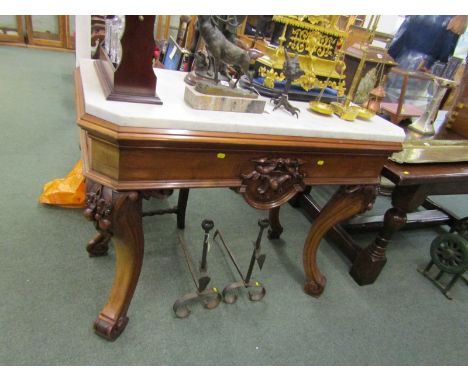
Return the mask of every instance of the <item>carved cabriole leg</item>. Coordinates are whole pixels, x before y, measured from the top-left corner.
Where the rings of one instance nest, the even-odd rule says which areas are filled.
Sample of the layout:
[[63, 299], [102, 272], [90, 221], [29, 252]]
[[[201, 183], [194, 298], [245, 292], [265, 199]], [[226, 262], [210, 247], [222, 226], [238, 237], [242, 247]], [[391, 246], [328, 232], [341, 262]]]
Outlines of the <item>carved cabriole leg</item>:
[[412, 186], [396, 187], [392, 194], [392, 201], [393, 207], [386, 212], [384, 218], [384, 225], [372, 243], [366, 248], [358, 253], [349, 273], [359, 285], [366, 285], [371, 284], [376, 280], [383, 268], [387, 260], [386, 255], [386, 249], [394, 233], [400, 230], [406, 223], [407, 217], [407, 213], [414, 211], [424, 202], [429, 192], [428, 188], [424, 186], [414, 185]]
[[303, 258], [304, 268], [306, 275], [306, 281], [304, 289], [307, 294], [317, 297], [322, 294], [326, 283], [326, 278], [322, 275], [317, 266], [316, 260], [317, 250], [321, 240], [330, 228], [352, 217], [357, 214], [369, 209], [373, 206], [377, 193], [377, 186], [344, 186], [339, 189], [325, 206], [311, 227], [304, 246]]
[[137, 192], [112, 192], [112, 198], [110, 212], [107, 216], [110, 222], [109, 228], [113, 234], [112, 239], [116, 254], [116, 266], [113, 284], [107, 303], [99, 314], [94, 324], [94, 328], [97, 334], [112, 342], [121, 334], [128, 322], [127, 311], [137, 284], [142, 264], [144, 249], [144, 241], [142, 225], [142, 204], [141, 195]]

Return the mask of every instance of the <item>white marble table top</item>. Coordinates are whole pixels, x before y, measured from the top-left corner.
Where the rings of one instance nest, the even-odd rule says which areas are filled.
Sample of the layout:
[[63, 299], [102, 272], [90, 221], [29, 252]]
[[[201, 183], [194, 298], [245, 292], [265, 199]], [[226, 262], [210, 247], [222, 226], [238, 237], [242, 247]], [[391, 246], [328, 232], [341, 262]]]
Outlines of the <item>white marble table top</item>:
[[184, 100], [185, 83], [183, 80], [186, 73], [171, 70], [155, 69], [157, 77], [157, 93], [164, 105], [154, 105], [112, 101], [107, 101], [96, 73], [93, 60], [83, 58], [80, 62], [80, 70], [84, 91], [85, 111], [89, 114], [122, 126], [169, 129], [244, 133], [325, 138], [366, 140], [393, 142], [402, 142], [406, 136], [403, 129], [377, 116], [368, 121], [358, 120], [351, 122], [345, 121], [336, 116], [324, 116], [316, 114], [308, 110], [308, 103], [302, 102], [290, 102], [300, 109], [299, 118], [293, 116], [283, 109], [279, 109], [273, 112], [273, 105], [268, 101], [263, 114], [242, 113], [198, 110], [191, 108]]

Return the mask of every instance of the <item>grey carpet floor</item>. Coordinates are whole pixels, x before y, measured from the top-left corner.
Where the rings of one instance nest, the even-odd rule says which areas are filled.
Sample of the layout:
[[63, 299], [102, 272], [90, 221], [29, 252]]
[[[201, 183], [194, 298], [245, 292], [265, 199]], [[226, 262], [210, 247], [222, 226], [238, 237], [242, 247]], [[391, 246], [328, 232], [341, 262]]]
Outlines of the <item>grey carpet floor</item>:
[[[235, 305], [222, 304], [212, 312], [195, 304], [191, 316], [184, 320], [175, 318], [171, 307], [176, 299], [193, 288], [177, 239], [174, 215], [145, 219], [145, 258], [139, 284], [129, 311], [130, 322], [122, 336], [112, 344], [93, 334], [92, 323], [105, 302], [112, 282], [115, 256], [112, 248], [108, 257], [89, 259], [84, 246], [95, 230], [78, 209], [63, 209], [38, 204], [38, 198], [44, 182], [65, 176], [79, 158], [78, 131], [75, 121], [73, 84], [74, 54], [1, 46], [0, 51], [0, 290], [0, 365], [466, 365], [468, 361], [468, 287], [460, 282], [453, 289], [454, 301], [447, 301], [434, 286], [415, 270], [428, 262], [430, 243], [443, 228], [399, 232], [388, 251], [388, 263], [376, 283], [360, 288], [349, 275], [349, 264], [333, 244], [323, 240], [319, 248], [318, 263], [329, 282], [324, 293], [318, 300], [303, 294], [302, 246], [310, 224], [300, 211], [285, 205], [281, 217], [285, 231], [279, 241], [264, 241], [263, 248], [267, 256], [264, 269], [255, 275], [268, 287], [264, 301], [251, 303], [243, 292]], [[266, 214], [248, 207], [239, 196], [228, 190], [191, 190], [184, 235], [194, 256], [199, 259], [202, 243], [201, 219], [212, 217], [243, 265], [246, 269], [257, 229], [257, 220]], [[220, 288], [237, 277], [219, 247], [213, 244], [210, 256], [210, 270], [213, 286]], [[463, 216], [468, 216], [468, 204], [465, 196], [445, 196], [436, 199]], [[176, 202], [176, 192], [169, 200], [145, 202], [145, 208], [168, 207]], [[324, 202], [333, 190], [329, 187], [317, 187], [312, 191]], [[378, 198], [375, 211], [384, 211], [389, 205], [388, 198]], [[373, 234], [359, 234], [356, 239], [364, 244], [372, 240]]]

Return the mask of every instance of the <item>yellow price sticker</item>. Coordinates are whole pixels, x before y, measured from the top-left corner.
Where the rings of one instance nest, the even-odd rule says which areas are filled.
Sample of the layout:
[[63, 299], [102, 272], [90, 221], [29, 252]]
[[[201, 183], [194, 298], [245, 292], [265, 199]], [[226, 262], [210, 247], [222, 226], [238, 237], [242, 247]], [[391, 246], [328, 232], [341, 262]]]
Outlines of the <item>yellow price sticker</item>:
[[217, 153], [217, 158], [220, 159], [225, 159], [226, 155], [225, 153]]

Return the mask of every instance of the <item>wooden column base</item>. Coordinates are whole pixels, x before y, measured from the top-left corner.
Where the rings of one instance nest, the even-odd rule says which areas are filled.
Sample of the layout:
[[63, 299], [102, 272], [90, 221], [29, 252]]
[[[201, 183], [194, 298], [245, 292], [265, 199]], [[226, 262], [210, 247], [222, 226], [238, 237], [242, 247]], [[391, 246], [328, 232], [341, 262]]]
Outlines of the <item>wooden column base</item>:
[[385, 253], [388, 245], [393, 234], [402, 228], [406, 222], [406, 213], [402, 210], [398, 208], [391, 208], [386, 213], [384, 219], [384, 226], [375, 239], [367, 248], [359, 252], [350, 270], [350, 274], [359, 285], [363, 285], [372, 284], [377, 278], [384, 266], [387, 260]]

